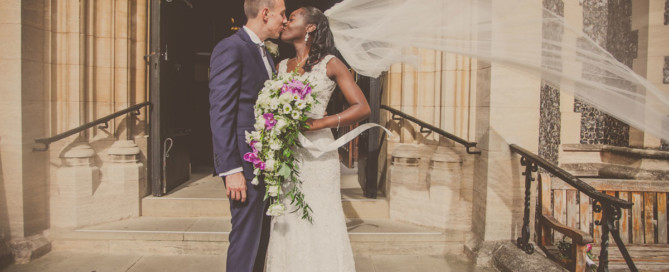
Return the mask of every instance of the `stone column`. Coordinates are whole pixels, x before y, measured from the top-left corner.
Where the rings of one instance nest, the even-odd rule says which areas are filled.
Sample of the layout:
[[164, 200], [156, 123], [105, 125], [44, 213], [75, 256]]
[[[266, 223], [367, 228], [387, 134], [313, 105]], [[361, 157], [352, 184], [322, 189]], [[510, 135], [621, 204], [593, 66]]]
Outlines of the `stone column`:
[[[474, 163], [474, 177], [472, 223], [472, 230], [476, 238], [484, 241], [515, 240], [522, 226], [524, 185], [520, 170], [519, 156], [511, 154], [509, 146], [512, 142], [536, 153], [538, 149], [540, 91], [540, 80], [536, 77], [530, 77], [519, 71], [501, 64], [490, 64], [479, 61], [476, 84], [476, 106], [476, 140], [482, 152]], [[541, 37], [541, 25], [524, 25], [524, 27], [507, 28], [502, 20], [514, 20], [513, 16], [502, 18], [492, 18], [493, 24], [492, 37], [493, 43], [492, 50], [500, 50], [495, 45], [495, 40], [518, 39], [536, 43], [532, 48], [536, 48], [537, 61], [540, 61]], [[520, 5], [514, 11], [519, 17], [536, 16], [538, 21], [542, 14], [541, 5], [531, 6]], [[491, 1], [492, 9], [500, 8], [495, 1]], [[528, 37], [537, 37], [529, 41]]]
[[[669, 67], [669, 45], [668, 47], [669, 27], [665, 22], [668, 2], [665, 0], [635, 0], [631, 2], [631, 30], [637, 33], [638, 45], [637, 55], [633, 62], [632, 68], [638, 74], [645, 77], [665, 94], [669, 93], [669, 81], [665, 78], [669, 73], [665, 72]], [[630, 146], [637, 147], [654, 148], [666, 148], [668, 143], [651, 134], [632, 129], [630, 131]], [[660, 103], [658, 98], [648, 93], [646, 96], [646, 103], [651, 104], [658, 104]], [[661, 124], [659, 119], [655, 125], [660, 126], [669, 126], [669, 124]]]
[[[22, 263], [40, 255], [49, 250], [50, 246], [43, 233], [48, 227], [48, 189], [46, 175], [46, 157], [44, 153], [33, 152], [33, 139], [46, 136], [46, 113], [48, 96], [45, 91], [50, 81], [46, 75], [48, 71], [48, 51], [42, 46], [49, 43], [48, 34], [49, 22], [46, 18], [48, 1], [22, 1], [0, 0], [0, 35], [2, 41], [0, 45], [0, 94], [0, 134], [2, 140], [0, 146], [0, 207], [4, 207], [5, 211], [0, 211], [0, 244], [8, 242], [15, 262]], [[2, 250], [0, 245], [0, 260], [7, 260], [7, 250]], [[0, 267], [7, 264], [0, 263]]]

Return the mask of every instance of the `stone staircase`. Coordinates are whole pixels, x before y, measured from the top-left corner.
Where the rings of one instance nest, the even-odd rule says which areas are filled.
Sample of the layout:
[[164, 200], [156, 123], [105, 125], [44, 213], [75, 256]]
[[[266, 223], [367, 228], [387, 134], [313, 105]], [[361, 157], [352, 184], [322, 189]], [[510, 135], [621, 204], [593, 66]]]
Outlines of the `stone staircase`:
[[[54, 231], [51, 236], [54, 250], [80, 251], [104, 253], [123, 253], [181, 255], [224, 255], [227, 250], [229, 232], [231, 228], [230, 221], [229, 203], [222, 183], [218, 177], [212, 177], [205, 172], [193, 175], [191, 181], [163, 197], [145, 197], [142, 201], [142, 216], [120, 221], [79, 228], [74, 230]], [[390, 219], [388, 199], [381, 196], [376, 199], [364, 198], [357, 182], [357, 172], [342, 168], [342, 203], [347, 220], [349, 235], [356, 256], [387, 255], [462, 255], [464, 248], [464, 243], [470, 236], [469, 232], [423, 227]]]

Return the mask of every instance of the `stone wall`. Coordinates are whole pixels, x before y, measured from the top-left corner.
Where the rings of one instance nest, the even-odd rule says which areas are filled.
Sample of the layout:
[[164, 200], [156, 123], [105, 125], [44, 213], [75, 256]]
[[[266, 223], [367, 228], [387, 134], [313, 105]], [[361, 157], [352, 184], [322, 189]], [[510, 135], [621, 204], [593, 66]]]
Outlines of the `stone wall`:
[[[583, 0], [583, 22], [584, 32], [601, 46], [610, 52], [616, 59], [630, 67], [632, 66], [632, 61], [637, 57], [638, 33], [631, 29], [632, 4], [630, 0]], [[624, 146], [629, 146], [629, 125], [613, 118], [593, 107], [577, 100], [574, 110], [582, 114], [581, 127], [581, 144], [602, 144]]]
[[49, 34], [50, 24], [49, 1], [5, 1], [0, 2], [0, 36], [2, 40], [0, 55], [0, 66], [3, 70], [0, 74], [0, 131], [0, 164], [2, 175], [0, 192], [5, 195], [0, 197], [0, 207], [4, 206], [5, 210], [0, 213], [0, 241], [0, 259], [4, 259], [3, 241], [7, 243], [16, 262], [24, 262], [43, 253], [50, 245], [44, 243], [44, 231], [49, 228], [48, 215], [48, 186], [46, 154], [32, 151], [33, 138], [45, 136], [48, 121], [46, 113], [48, 108], [49, 70], [49, 51], [45, 46], [50, 44]]
[[[54, 83], [51, 89], [50, 134], [54, 135], [148, 100], [147, 77], [147, 66], [143, 58], [147, 54], [148, 12], [148, 0], [124, 0], [92, 1], [64, 0], [59, 2], [55, 9], [53, 37], [53, 69], [51, 76]], [[142, 168], [129, 175], [141, 187], [131, 199], [139, 199], [148, 194], [149, 188], [145, 173], [147, 116], [148, 108], [143, 108], [138, 115], [127, 115], [110, 120], [107, 127], [95, 127], [54, 143], [49, 150], [50, 159], [51, 203], [52, 212], [59, 216], [50, 218], [55, 228], [83, 226], [137, 215], [138, 211], [128, 212], [125, 203], [119, 203], [123, 186], [114, 188], [113, 183], [124, 180], [111, 180], [117, 173], [106, 171], [115, 167], [113, 147], [119, 143], [124, 145], [129, 139], [135, 147], [142, 147], [136, 156], [142, 164]], [[66, 208], [69, 198], [86, 199], [91, 209], [80, 209], [74, 213], [69, 212], [78, 209]], [[90, 163], [71, 163], [72, 160], [90, 160]], [[71, 152], [81, 148], [93, 152]], [[88, 192], [79, 188], [94, 188]], [[98, 205], [97, 202], [114, 204]], [[79, 174], [74, 177], [70, 172]]]
[[[53, 227], [53, 200], [57, 199], [58, 173], [63, 163], [61, 156], [74, 146], [83, 143], [96, 147], [93, 159], [98, 167], [112, 160], [108, 154], [108, 148], [119, 139], [145, 139], [146, 111], [137, 117], [128, 119], [120, 118], [109, 123], [109, 128], [95, 128], [56, 142], [45, 152], [33, 151], [34, 139], [52, 136], [148, 99], [146, 88], [146, 65], [142, 57], [146, 54], [148, 1], [122, 0], [96, 1], [65, 0], [61, 1], [40, 0], [29, 1], [0, 0], [0, 67], [4, 68], [0, 76], [0, 97], [0, 163], [0, 266], [3, 258], [3, 243], [7, 241], [15, 262], [26, 262], [49, 250], [50, 246], [44, 232]], [[98, 211], [87, 211], [93, 215]]]
[[669, 0], [666, 0], [665, 4], [664, 19], [664, 25], [669, 25]]
[[[542, 83], [540, 100], [539, 151], [538, 155], [553, 163], [558, 164], [559, 147], [561, 140], [561, 123], [560, 100], [560, 90], [554, 85], [544, 81]], [[561, 40], [563, 31], [562, 27], [545, 23], [543, 26], [543, 34], [544, 38], [551, 38], [551, 40]], [[560, 16], [564, 16], [564, 3], [560, 0], [543, 0], [544, 9], [545, 8]], [[550, 44], [542, 44], [542, 47], [550, 47]]]

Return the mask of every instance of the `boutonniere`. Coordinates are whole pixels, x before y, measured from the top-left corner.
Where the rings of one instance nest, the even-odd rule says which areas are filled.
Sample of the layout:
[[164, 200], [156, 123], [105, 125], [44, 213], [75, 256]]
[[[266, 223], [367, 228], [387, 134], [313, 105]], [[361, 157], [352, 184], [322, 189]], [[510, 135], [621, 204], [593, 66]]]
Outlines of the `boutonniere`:
[[279, 56], [279, 54], [278, 45], [268, 40], [264, 42], [266, 48], [271, 55], [275, 58]]

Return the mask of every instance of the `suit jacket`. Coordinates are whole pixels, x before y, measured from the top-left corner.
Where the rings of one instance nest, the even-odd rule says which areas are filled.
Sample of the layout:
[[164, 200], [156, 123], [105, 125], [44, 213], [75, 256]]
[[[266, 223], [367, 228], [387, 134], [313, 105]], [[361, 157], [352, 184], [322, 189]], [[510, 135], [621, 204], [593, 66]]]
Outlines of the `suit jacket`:
[[[212, 132], [215, 170], [216, 174], [223, 173], [239, 167], [243, 167], [244, 176], [248, 181], [254, 177], [252, 164], [243, 161], [243, 155], [252, 150], [245, 141], [245, 131], [253, 132], [255, 120], [253, 107], [264, 82], [269, 79], [259, 47], [252, 41], [244, 29], [241, 29], [234, 34], [218, 43], [212, 53], [210, 63], [209, 99], [210, 103], [210, 124]], [[275, 70], [273, 61], [268, 52], [268, 60], [273, 71]]]

